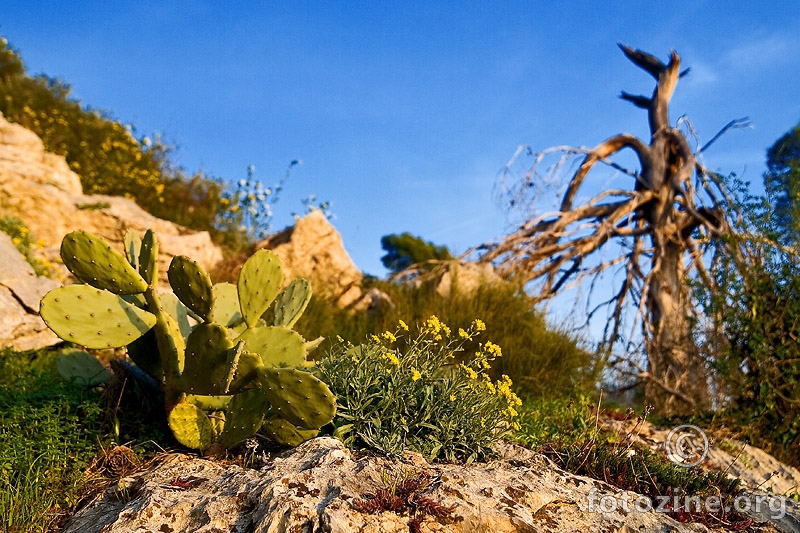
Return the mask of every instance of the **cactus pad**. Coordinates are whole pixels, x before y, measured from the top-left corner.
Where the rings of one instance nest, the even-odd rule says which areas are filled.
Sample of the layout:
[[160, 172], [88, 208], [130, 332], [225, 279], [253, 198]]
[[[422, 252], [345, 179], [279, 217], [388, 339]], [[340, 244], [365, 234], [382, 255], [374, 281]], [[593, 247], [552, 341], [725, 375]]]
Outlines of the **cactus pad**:
[[125, 256], [131, 266], [138, 271], [139, 267], [139, 259], [141, 251], [142, 240], [137, 232], [131, 229], [127, 231], [124, 238]]
[[257, 380], [258, 378], [257, 371], [263, 364], [260, 356], [254, 353], [243, 351], [240, 355], [234, 378], [229, 387], [229, 392], [233, 394], [240, 392], [248, 388], [254, 387], [258, 385]]
[[279, 326], [292, 327], [300, 317], [310, 301], [312, 294], [310, 282], [304, 279], [295, 279], [287, 286], [283, 290], [278, 296], [275, 302], [274, 313], [274, 325]]
[[180, 300], [172, 293], [159, 293], [159, 297], [163, 310], [169, 314], [176, 322], [183, 337], [186, 338], [191, 334], [193, 328], [189, 321], [189, 315], [188, 310]]
[[155, 286], [158, 281], [158, 253], [159, 249], [157, 240], [155, 234], [152, 230], [147, 230], [141, 244], [139, 260], [139, 273], [149, 285]]
[[267, 367], [263, 367], [257, 370], [262, 385], [262, 389], [266, 395], [276, 414], [291, 423], [305, 429], [317, 429], [328, 423], [333, 419], [336, 409], [335, 397], [330, 391], [326, 384], [308, 372], [292, 369], [279, 369]]
[[64, 263], [67, 267], [80, 281], [101, 289], [105, 289], [116, 294], [132, 294], [144, 292], [147, 288], [147, 283], [131, 265], [124, 256], [112, 248], [110, 244], [100, 237], [81, 231], [74, 231], [65, 236], [61, 245], [61, 256]]
[[237, 284], [240, 307], [245, 323], [251, 328], [256, 326], [260, 317], [268, 308], [279, 292], [283, 279], [283, 272], [281, 267], [280, 260], [276, 254], [267, 250], [259, 250], [246, 261], [241, 269]]
[[59, 353], [56, 359], [56, 367], [59, 374], [64, 378], [68, 380], [74, 380], [91, 387], [107, 382], [112, 373], [93, 355], [83, 350], [73, 349], [71, 350], [65, 350]]
[[230, 283], [216, 283], [212, 289], [213, 303], [208, 321], [222, 325], [226, 327], [231, 327], [238, 323], [242, 322], [242, 318], [238, 296], [238, 291], [236, 286]]
[[296, 331], [283, 327], [271, 326], [247, 329], [238, 339], [245, 341], [245, 350], [259, 354], [264, 365], [278, 367], [293, 367], [302, 366], [306, 359], [305, 341]]
[[251, 389], [234, 395], [227, 409], [224, 428], [220, 437], [220, 441], [227, 449], [240, 442], [253, 436], [261, 427], [268, 404], [267, 397], [261, 389]]
[[168, 419], [168, 424], [178, 442], [191, 449], [204, 450], [208, 448], [212, 442], [214, 434], [214, 429], [212, 423], [204, 411], [194, 405], [184, 401], [179, 403], [169, 412]]
[[260, 429], [274, 440], [280, 444], [294, 447], [318, 435], [319, 430], [315, 429], [302, 429], [281, 418], [273, 418], [265, 421]]
[[187, 340], [186, 345], [184, 369], [180, 379], [182, 388], [186, 393], [204, 395], [215, 395], [224, 393], [224, 389], [229, 372], [228, 355], [229, 350], [234, 347], [234, 343], [227, 337], [227, 329], [222, 326], [204, 323], [196, 326]]
[[156, 324], [156, 316], [126, 302], [120, 297], [109, 292], [86, 285], [72, 285], [55, 289], [44, 296], [40, 305], [40, 314], [45, 323], [62, 339], [90, 348], [111, 348], [124, 346], [137, 339]]
[[152, 377], [160, 384], [163, 379], [163, 368], [161, 359], [159, 354], [155, 328], [152, 328], [139, 338], [127, 345], [127, 353], [130, 359], [143, 371]]
[[167, 273], [172, 290], [184, 305], [204, 320], [208, 321], [212, 306], [212, 282], [205, 270], [196, 262], [186, 256], [174, 256], [170, 264]]

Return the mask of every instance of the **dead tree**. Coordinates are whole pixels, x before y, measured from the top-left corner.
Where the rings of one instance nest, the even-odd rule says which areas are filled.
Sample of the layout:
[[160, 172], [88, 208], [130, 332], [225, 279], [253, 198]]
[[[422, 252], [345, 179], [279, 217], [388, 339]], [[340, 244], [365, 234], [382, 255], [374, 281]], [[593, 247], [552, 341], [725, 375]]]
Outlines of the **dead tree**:
[[[556, 212], [527, 219], [518, 229], [498, 242], [480, 246], [481, 260], [493, 262], [503, 272], [537, 284], [536, 297], [546, 301], [569, 286], [610, 269], [619, 269], [621, 281], [600, 306], [590, 308], [590, 315], [602, 307], [610, 311], [604, 338], [606, 349], [623, 338], [623, 311], [631, 305], [641, 322], [646, 361], [633, 375], [644, 386], [646, 398], [665, 414], [710, 405], [705, 366], [693, 344], [689, 296], [685, 280], [690, 275], [709, 280], [706, 264], [709, 246], [730, 229], [727, 206], [729, 199], [720, 180], [705, 171], [696, 157], [707, 145], [695, 153], [682, 129], [669, 123], [668, 106], [678, 81], [687, 71], [680, 71], [680, 58], [673, 50], [666, 64], [651, 55], [620, 45], [626, 57], [656, 80], [656, 87], [651, 97], [621, 93], [621, 98], [647, 111], [650, 134], [649, 143], [629, 134], [618, 134], [590, 150], [556, 148], [539, 154], [528, 151], [536, 161], [522, 180], [515, 178], [514, 185], [505, 189], [511, 206], [529, 203], [536, 179], [542, 179], [538, 169], [544, 158], [555, 151], [570, 155], [583, 155], [582, 163], [571, 177]], [[604, 190], [585, 202], [578, 196], [587, 176], [601, 162], [632, 177], [629, 190]], [[632, 171], [608, 158], [627, 148], [638, 158], [639, 171]], [[610, 258], [600, 256], [614, 242], [620, 246], [621, 254]], [[743, 125], [736, 120], [722, 130]]]

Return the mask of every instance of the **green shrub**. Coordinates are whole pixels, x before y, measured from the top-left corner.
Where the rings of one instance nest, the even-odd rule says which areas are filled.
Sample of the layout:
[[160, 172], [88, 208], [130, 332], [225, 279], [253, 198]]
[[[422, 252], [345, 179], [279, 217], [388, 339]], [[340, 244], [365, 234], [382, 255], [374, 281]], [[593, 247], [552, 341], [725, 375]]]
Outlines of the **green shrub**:
[[415, 337], [405, 336], [409, 326], [401, 321], [397, 331], [370, 335], [367, 341], [356, 346], [340, 339], [319, 363], [319, 370], [337, 398], [338, 411], [334, 421], [335, 435], [351, 446], [358, 445], [395, 455], [407, 450], [417, 451], [430, 460], [463, 460], [469, 462], [489, 456], [496, 441], [519, 426], [513, 421], [521, 401], [511, 390], [511, 380], [506, 376], [495, 382], [485, 372], [501, 354], [500, 347], [489, 341], [478, 344], [479, 350], [467, 356], [460, 354], [461, 363], [457, 364], [456, 354], [464, 351], [469, 340], [475, 342], [486, 326], [479, 320], [473, 321], [469, 330], [460, 329], [454, 334], [436, 316], [426, 320]]
[[784, 461], [797, 465], [800, 457], [800, 328], [800, 270], [790, 257], [771, 259], [768, 265], [751, 265], [735, 276], [728, 272], [719, 271], [716, 275], [726, 288], [726, 296], [715, 299], [709, 310], [720, 314], [723, 328], [710, 337], [706, 349], [714, 355], [714, 367], [718, 372], [727, 401], [722, 413], [716, 415], [715, 423], [736, 426], [736, 437], [753, 443]]
[[[496, 380], [506, 373], [512, 379], [521, 397], [554, 397], [568, 395], [576, 389], [593, 389], [601, 366], [594, 354], [582, 348], [578, 338], [572, 333], [552, 328], [523, 292], [512, 284], [491, 284], [482, 286], [472, 292], [462, 292], [456, 283], [451, 297], [444, 297], [424, 287], [414, 288], [376, 280], [374, 286], [389, 294], [395, 306], [359, 313], [338, 309], [334, 303], [315, 296], [296, 327], [307, 339], [322, 336], [332, 340], [338, 335], [351, 342], [357, 342], [369, 335], [393, 329], [398, 320], [404, 319], [421, 325], [427, 316], [436, 315], [447, 324], [468, 324], [473, 318], [480, 317], [487, 326], [486, 335], [503, 347], [503, 357], [494, 364], [489, 374]], [[468, 348], [474, 351], [475, 346], [471, 344]]]
[[104, 439], [98, 419], [101, 404], [99, 391], [66, 383], [56, 377], [52, 353], [45, 351], [21, 353], [6, 349], [0, 353], [0, 531], [45, 531], [57, 521], [60, 515], [76, 504], [85, 481], [83, 471], [97, 451], [97, 442]]

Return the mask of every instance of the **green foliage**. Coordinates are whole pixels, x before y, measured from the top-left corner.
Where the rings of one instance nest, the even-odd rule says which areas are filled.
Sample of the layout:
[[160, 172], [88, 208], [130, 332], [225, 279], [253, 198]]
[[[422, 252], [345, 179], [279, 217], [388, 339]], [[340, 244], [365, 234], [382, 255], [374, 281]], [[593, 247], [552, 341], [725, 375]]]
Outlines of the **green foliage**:
[[[618, 420], [630, 420], [636, 413], [631, 409], [624, 415], [618, 412], [597, 413], [598, 405], [587, 396], [578, 394], [575, 398], [548, 399], [543, 398], [526, 401], [520, 409], [519, 429], [512, 438], [519, 443], [540, 451], [555, 461], [558, 466], [572, 473], [593, 478], [649, 497], [654, 509], [661, 503], [658, 497], [668, 497], [671, 503], [674, 497], [703, 499], [709, 496], [718, 496], [729, 509], [733, 507], [733, 500], [739, 492], [740, 481], [720, 472], [706, 472], [701, 467], [687, 468], [678, 466], [663, 456], [637, 443], [633, 436], [639, 431], [648, 411], [637, 417], [629, 432], [621, 433], [602, 429], [602, 419], [611, 416]], [[713, 512], [703, 509], [667, 509], [669, 515], [681, 522], [699, 522], [711, 526], [732, 527], [733, 523], [746, 518], [738, 513]]]
[[789, 228], [776, 227], [776, 207], [765, 198], [749, 195], [746, 184], [734, 179], [732, 189], [739, 214], [739, 237], [725, 236], [731, 248], [739, 253], [724, 257], [712, 273], [711, 287], [693, 286], [693, 297], [705, 317], [711, 317], [698, 331], [697, 341], [716, 376], [719, 394], [724, 400], [723, 410], [715, 415], [716, 422], [724, 424], [734, 421], [734, 437], [748, 440], [784, 461], [796, 464], [800, 455], [800, 348], [797, 343], [800, 327], [800, 260], [796, 249], [779, 245]]
[[710, 344], [717, 355], [715, 366], [722, 378], [731, 399], [720, 419], [732, 418], [737, 420], [741, 438], [745, 438], [785, 461], [795, 464], [800, 456], [800, 346], [797, 341], [800, 334], [800, 268], [791, 258], [784, 258], [770, 265], [750, 265], [735, 278], [728, 273], [718, 272], [718, 277], [725, 278], [731, 299], [716, 300], [713, 309], [721, 313], [725, 325]]
[[772, 222], [775, 228], [781, 235], [781, 242], [788, 244], [797, 244], [800, 240], [800, 123], [773, 144], [767, 151], [767, 171], [764, 175], [764, 182], [768, 197], [774, 211]]
[[100, 392], [59, 380], [54, 371], [54, 354], [46, 351], [21, 353], [6, 349], [0, 353], [0, 530], [42, 532], [47, 531], [58, 522], [60, 515], [78, 502], [85, 480], [83, 471], [96, 451], [96, 442], [106, 440], [100, 422]]
[[56, 279], [62, 279], [62, 273], [41, 251], [44, 247], [44, 242], [34, 238], [29, 229], [21, 220], [15, 217], [3, 216], [0, 219], [0, 232], [6, 233], [11, 238], [13, 243], [26, 260], [33, 268], [37, 275], [50, 277]]
[[334, 421], [335, 435], [349, 445], [363, 446], [397, 456], [405, 450], [415, 450], [430, 460], [464, 460], [468, 462], [489, 457], [493, 443], [517, 427], [514, 418], [521, 401], [510, 389], [511, 382], [506, 375], [495, 383], [485, 372], [500, 354], [500, 348], [491, 342], [479, 343], [476, 353], [463, 354], [469, 341], [474, 341], [486, 327], [480, 320], [475, 320], [469, 329], [454, 333], [434, 315], [423, 324], [415, 337], [406, 337], [407, 326], [403, 321], [394, 333], [387, 331], [380, 335], [373, 335], [357, 346], [339, 340], [318, 364], [322, 375], [339, 400], [339, 411]]
[[381, 259], [383, 265], [393, 273], [399, 272], [414, 264], [422, 263], [431, 260], [445, 260], [453, 258], [446, 246], [438, 246], [406, 232], [401, 234], [392, 234], [381, 237], [381, 246], [387, 252]]
[[[157, 293], [157, 240], [151, 230], [141, 239], [131, 231], [125, 238], [125, 256], [115, 250], [101, 238], [78, 230], [65, 236], [61, 246], [62, 259], [81, 284], [58, 288], [44, 296], [39, 310], [44, 322], [61, 338], [91, 348], [114, 348], [127, 346], [131, 359], [163, 386], [169, 427], [178, 441], [186, 446], [203, 450], [217, 442], [227, 449], [257, 433], [266, 417], [276, 421], [270, 426], [281, 430], [272, 437], [279, 441], [287, 434], [294, 443], [298, 434], [310, 436], [334, 417], [336, 402], [326, 385], [304, 369], [306, 365], [306, 342], [288, 326], [297, 320], [311, 296], [310, 284], [296, 281], [281, 292], [283, 274], [279, 258], [271, 251], [261, 250], [248, 259], [242, 267], [236, 288], [225, 284], [216, 289], [201, 265], [181, 255], [172, 259], [167, 275], [176, 297]], [[201, 324], [191, 328], [186, 317], [190, 314]], [[214, 316], [222, 319], [221, 325], [209, 321]], [[230, 310], [235, 299], [239, 313]], [[215, 309], [219, 296], [223, 311]], [[265, 316], [276, 322], [267, 326]]]
[[[390, 296], [395, 307], [385, 306], [363, 313], [355, 313], [337, 308], [335, 303], [314, 297], [295, 327], [307, 338], [325, 337], [330, 340], [339, 335], [349, 342], [357, 342], [369, 335], [393, 329], [398, 320], [404, 319], [411, 323], [422, 323], [428, 316], [435, 315], [448, 324], [467, 324], [475, 317], [481, 317], [487, 327], [486, 335], [503, 347], [503, 357], [495, 363], [489, 373], [495, 380], [506, 374], [512, 379], [521, 397], [557, 397], [568, 395], [576, 388], [592, 389], [597, 379], [600, 366], [594, 354], [580, 347], [579, 339], [572, 333], [550, 327], [522, 290], [509, 283], [486, 284], [470, 292], [461, 291], [456, 281], [451, 297], [442, 296], [426, 287], [413, 288], [386, 282], [375, 282], [375, 286]], [[323, 348], [330, 348], [329, 341]], [[475, 346], [467, 346], [474, 351]]]

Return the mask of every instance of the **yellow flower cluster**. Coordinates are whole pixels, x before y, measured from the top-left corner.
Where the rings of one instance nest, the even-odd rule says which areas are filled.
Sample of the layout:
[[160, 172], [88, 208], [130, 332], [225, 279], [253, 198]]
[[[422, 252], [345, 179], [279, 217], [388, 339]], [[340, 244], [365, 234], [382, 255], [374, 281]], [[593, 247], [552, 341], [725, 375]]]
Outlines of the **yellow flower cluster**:
[[438, 317], [433, 315], [425, 321], [425, 328], [429, 333], [433, 334], [436, 341], [439, 341], [443, 339], [443, 337], [449, 337], [451, 333], [450, 329], [447, 325], [440, 321]]
[[396, 354], [392, 352], [388, 351], [387, 351], [383, 353], [382, 358], [388, 361], [390, 365], [397, 366], [399, 366], [400, 362]]

